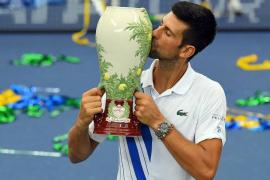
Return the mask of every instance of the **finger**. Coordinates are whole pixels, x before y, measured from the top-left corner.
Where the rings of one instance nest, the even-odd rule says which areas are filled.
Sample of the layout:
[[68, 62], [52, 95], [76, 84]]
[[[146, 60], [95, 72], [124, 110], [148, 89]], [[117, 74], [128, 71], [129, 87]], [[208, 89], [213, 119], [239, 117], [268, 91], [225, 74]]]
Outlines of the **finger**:
[[83, 96], [96, 96], [94, 95], [102, 96], [102, 92], [99, 88], [95, 87], [96, 88], [93, 88], [83, 93]]
[[135, 107], [135, 111], [141, 111], [142, 107], [143, 106], [136, 105]]
[[137, 118], [141, 117], [141, 114], [137, 109], [134, 113]]
[[144, 112], [145, 108], [144, 106], [135, 106], [135, 110], [139, 112]]
[[91, 108], [87, 109], [87, 113], [91, 114], [91, 115], [95, 114], [100, 113], [103, 111], [101, 107], [96, 107], [98, 108]]
[[134, 96], [137, 98], [141, 98], [145, 97], [145, 93], [141, 92], [137, 92], [139, 91], [135, 92]]
[[99, 96], [89, 96], [91, 97], [86, 97], [86, 100], [89, 102], [101, 102], [101, 97]]
[[139, 106], [137, 104], [135, 107], [135, 111], [138, 111], [139, 110]]
[[102, 113], [103, 111], [104, 110], [100, 107], [96, 107], [98, 108], [87, 108], [82, 110], [82, 109], [80, 110], [79, 117], [82, 119], [87, 119], [89, 120], [93, 118], [95, 114]]
[[99, 96], [86, 96], [88, 97], [83, 97], [82, 99], [82, 103], [85, 104], [87, 104], [93, 102], [101, 102], [101, 97]]
[[144, 99], [136, 99], [135, 102], [135, 104], [141, 106], [146, 104], [144, 103], [146, 103]]
[[142, 115], [140, 111], [135, 111], [134, 113], [138, 120], [141, 121], [142, 117]]
[[91, 103], [85, 104], [84, 107], [86, 109], [90, 109], [95, 108], [102, 107], [102, 103], [100, 102], [93, 102]]

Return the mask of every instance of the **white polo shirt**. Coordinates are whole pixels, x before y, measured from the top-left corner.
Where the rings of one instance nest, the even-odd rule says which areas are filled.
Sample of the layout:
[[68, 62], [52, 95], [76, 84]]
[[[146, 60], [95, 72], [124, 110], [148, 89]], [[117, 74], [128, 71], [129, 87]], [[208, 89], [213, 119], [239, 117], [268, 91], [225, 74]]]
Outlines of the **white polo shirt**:
[[[207, 139], [217, 138], [221, 139], [224, 145], [226, 139], [225, 125], [226, 105], [226, 100], [224, 92], [220, 84], [193, 70], [189, 63], [187, 70], [181, 79], [171, 88], [160, 94], [155, 89], [153, 83], [153, 76], [154, 61], [149, 69], [143, 72], [141, 81], [144, 92], [151, 95], [161, 112], [174, 126], [184, 137], [194, 143], [198, 143]], [[119, 151], [119, 166], [117, 180], [184, 180], [189, 180], [193, 179], [176, 161], [162, 142], [155, 135], [153, 130], [143, 125], [142, 130], [143, 136], [137, 137], [119, 137], [120, 144]], [[101, 142], [105, 139], [105, 136], [93, 134], [93, 122], [89, 127], [89, 133], [92, 139]]]

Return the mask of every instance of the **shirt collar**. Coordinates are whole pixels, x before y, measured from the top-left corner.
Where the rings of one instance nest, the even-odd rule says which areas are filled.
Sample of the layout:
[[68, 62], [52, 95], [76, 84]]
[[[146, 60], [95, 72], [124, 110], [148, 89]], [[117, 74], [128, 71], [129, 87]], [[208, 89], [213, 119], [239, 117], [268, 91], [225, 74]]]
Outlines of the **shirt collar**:
[[155, 64], [157, 60], [154, 60], [150, 66], [150, 68], [143, 72], [142, 77], [142, 81], [141, 79], [142, 84], [142, 88], [144, 88], [150, 86], [154, 87], [153, 80], [153, 72], [155, 65]]
[[[180, 80], [171, 88], [171, 92], [173, 92], [177, 94], [185, 94], [191, 86], [195, 78], [196, 73], [191, 66], [190, 63], [189, 63], [186, 71]], [[158, 60], [155, 60], [151, 65], [149, 69], [145, 71], [142, 77], [142, 88], [144, 88], [150, 86], [154, 89], [153, 78], [153, 71], [155, 64], [155, 62]]]

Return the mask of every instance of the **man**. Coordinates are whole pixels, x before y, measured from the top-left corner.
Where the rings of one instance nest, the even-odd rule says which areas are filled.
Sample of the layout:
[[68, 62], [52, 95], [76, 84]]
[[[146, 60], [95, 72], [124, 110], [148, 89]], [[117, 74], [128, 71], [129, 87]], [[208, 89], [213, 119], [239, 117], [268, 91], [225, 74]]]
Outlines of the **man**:
[[[148, 70], [143, 72], [141, 80], [144, 92], [135, 92], [136, 101], [135, 114], [142, 123], [142, 137], [120, 137], [118, 180], [145, 179], [157, 180], [208, 179], [213, 179], [216, 173], [223, 145], [225, 142], [225, 124], [224, 119], [226, 112], [226, 102], [224, 92], [221, 86], [216, 82], [194, 71], [188, 61], [212, 42], [215, 36], [216, 28], [216, 22], [214, 17], [210, 10], [195, 4], [187, 2], [178, 2], [172, 6], [172, 10], [163, 19], [159, 27], [153, 31], [153, 39], [150, 57], [156, 59]], [[97, 88], [93, 88], [83, 94], [81, 108], [77, 119], [69, 134], [69, 156], [71, 161], [75, 163], [85, 160], [94, 150], [101, 141], [104, 140], [104, 136], [93, 134], [93, 123], [92, 121], [94, 114], [102, 112], [102, 105], [101, 98], [103, 91]]]

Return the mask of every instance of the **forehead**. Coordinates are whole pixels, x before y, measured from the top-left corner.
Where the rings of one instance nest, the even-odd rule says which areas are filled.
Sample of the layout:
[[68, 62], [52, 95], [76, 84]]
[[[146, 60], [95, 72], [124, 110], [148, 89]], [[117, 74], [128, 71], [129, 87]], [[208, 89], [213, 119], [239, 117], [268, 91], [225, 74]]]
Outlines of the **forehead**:
[[163, 24], [165, 25], [172, 30], [175, 34], [180, 35], [186, 30], [187, 30], [189, 26], [184, 22], [180, 20], [175, 16], [173, 12], [171, 12], [169, 13], [163, 17]]

